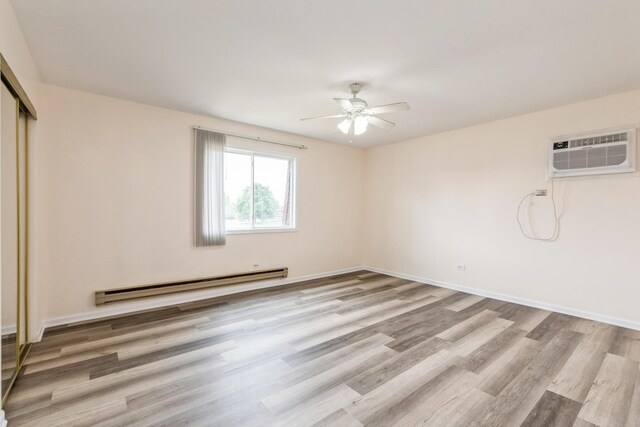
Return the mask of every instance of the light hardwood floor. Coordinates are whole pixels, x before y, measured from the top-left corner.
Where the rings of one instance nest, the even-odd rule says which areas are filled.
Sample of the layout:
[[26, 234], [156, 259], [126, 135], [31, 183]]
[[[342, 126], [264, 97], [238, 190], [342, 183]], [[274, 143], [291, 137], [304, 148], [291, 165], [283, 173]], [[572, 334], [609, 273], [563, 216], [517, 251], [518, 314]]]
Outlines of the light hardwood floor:
[[5, 407], [10, 425], [69, 426], [192, 425], [221, 426], [255, 425], [382, 426], [400, 425], [467, 426], [640, 426], [640, 332], [367, 272], [359, 272], [263, 291], [257, 291], [80, 325], [71, 325], [48, 330], [42, 342], [33, 346], [23, 373]]

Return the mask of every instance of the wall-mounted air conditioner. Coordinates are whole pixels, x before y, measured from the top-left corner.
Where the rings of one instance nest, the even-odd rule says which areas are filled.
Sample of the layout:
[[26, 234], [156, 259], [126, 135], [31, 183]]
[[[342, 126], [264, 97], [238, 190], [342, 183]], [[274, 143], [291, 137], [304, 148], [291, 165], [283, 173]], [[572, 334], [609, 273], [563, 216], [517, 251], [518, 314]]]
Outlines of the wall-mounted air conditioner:
[[550, 178], [589, 175], [606, 174], [632, 172], [636, 171], [635, 152], [636, 128], [626, 128], [558, 137], [551, 139], [549, 153], [548, 169]]

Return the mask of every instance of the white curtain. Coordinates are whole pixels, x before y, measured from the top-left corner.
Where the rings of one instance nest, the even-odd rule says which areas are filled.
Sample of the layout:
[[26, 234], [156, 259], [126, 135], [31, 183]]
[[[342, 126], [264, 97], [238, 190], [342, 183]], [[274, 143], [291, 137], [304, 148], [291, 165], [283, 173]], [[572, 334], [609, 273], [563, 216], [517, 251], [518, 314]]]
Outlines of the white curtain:
[[226, 244], [225, 216], [224, 209], [225, 204], [224, 197], [224, 156], [225, 134], [195, 128], [195, 223], [196, 228], [195, 237], [196, 246], [214, 246]]

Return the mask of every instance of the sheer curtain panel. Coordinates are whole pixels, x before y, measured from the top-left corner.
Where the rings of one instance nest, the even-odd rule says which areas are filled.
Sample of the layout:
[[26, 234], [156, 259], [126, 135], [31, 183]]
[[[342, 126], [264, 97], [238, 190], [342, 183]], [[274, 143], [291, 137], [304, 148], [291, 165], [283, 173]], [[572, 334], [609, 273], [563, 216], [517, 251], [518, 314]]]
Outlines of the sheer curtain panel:
[[195, 128], [195, 240], [196, 246], [212, 246], [225, 245], [226, 241], [224, 203], [224, 166], [225, 134]]

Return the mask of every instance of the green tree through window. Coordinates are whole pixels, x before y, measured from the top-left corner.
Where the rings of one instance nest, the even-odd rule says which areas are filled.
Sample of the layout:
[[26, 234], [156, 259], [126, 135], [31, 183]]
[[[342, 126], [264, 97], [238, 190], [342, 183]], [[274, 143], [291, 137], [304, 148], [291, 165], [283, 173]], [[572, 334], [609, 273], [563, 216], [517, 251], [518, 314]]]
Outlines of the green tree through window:
[[[280, 210], [279, 204], [269, 187], [259, 183], [255, 183], [254, 188], [254, 213], [256, 221], [262, 221], [271, 219], [277, 216]], [[241, 195], [237, 200], [236, 207], [238, 218], [245, 221], [250, 219], [251, 209], [251, 186], [246, 186]]]

